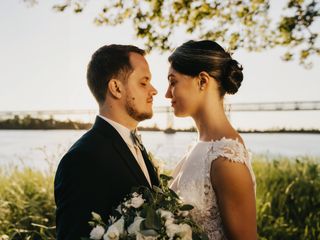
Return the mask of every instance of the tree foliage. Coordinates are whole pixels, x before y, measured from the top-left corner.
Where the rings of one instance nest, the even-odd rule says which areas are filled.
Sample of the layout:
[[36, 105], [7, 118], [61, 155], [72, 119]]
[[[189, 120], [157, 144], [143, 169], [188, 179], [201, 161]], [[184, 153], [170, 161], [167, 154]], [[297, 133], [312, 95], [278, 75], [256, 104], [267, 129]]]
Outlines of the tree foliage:
[[[282, 58], [287, 61], [296, 59], [306, 67], [310, 66], [311, 57], [320, 55], [319, 33], [320, 27], [320, 0], [287, 0], [280, 17], [273, 20], [270, 15], [270, 0], [104, 0], [105, 4], [93, 21], [98, 25], [116, 26], [130, 20], [134, 27], [136, 36], [145, 40], [146, 48], [150, 50], [153, 49], [168, 50], [176, 47], [174, 40], [181, 34], [190, 34], [190, 37], [198, 39], [209, 39], [217, 41], [228, 47], [230, 51], [241, 48], [251, 51], [260, 51], [281, 46], [287, 50]], [[55, 10], [62, 12], [70, 9], [78, 14], [84, 11], [86, 4], [89, 4], [90, 0], [64, 0], [64, 2], [53, 6]], [[23, 0], [27, 2], [36, 2], [36, 0]]]

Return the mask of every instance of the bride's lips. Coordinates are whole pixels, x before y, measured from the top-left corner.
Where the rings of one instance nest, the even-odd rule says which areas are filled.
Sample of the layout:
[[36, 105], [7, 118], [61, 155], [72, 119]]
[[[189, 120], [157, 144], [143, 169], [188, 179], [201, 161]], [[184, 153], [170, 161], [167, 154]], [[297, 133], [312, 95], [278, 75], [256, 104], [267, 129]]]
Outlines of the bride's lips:
[[172, 100], [171, 105], [173, 108], [176, 102], [174, 101], [173, 102]]

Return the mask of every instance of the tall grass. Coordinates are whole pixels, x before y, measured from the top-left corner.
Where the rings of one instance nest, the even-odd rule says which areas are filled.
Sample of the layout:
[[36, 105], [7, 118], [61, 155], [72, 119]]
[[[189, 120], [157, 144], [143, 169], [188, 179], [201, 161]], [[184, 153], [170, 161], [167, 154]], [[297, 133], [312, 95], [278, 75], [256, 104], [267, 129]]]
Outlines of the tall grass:
[[257, 192], [257, 203], [258, 231], [261, 239], [266, 240], [290, 239], [291, 240], [320, 240], [320, 166], [319, 161], [310, 158], [292, 159], [283, 158], [281, 159], [274, 159], [270, 161], [257, 160], [254, 165], [258, 185]]
[[[320, 239], [320, 167], [319, 160], [306, 157], [299, 159], [291, 159], [283, 157], [279, 157], [274, 159], [268, 159], [268, 156], [255, 156], [253, 166], [255, 171], [257, 183], [257, 212], [259, 239], [266, 240], [313, 240]], [[21, 168], [11, 167], [0, 169], [0, 240], [8, 239], [12, 239], [16, 240], [21, 239], [55, 239], [55, 221], [54, 213], [55, 209], [53, 195], [53, 179], [54, 173], [50, 171], [46, 173], [29, 168]]]
[[25, 168], [21, 169], [15, 168], [1, 169], [0, 174], [0, 239], [55, 239], [55, 218], [54, 213], [55, 209], [53, 195], [53, 174], [49, 174], [34, 170], [30, 168]]

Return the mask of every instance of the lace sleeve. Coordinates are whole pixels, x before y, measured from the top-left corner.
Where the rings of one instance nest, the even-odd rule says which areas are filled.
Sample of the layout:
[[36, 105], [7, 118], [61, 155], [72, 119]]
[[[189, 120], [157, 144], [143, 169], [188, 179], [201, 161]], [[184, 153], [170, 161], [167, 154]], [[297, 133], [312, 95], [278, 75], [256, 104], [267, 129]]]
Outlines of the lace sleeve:
[[247, 164], [249, 159], [249, 155], [247, 151], [243, 145], [238, 140], [222, 138], [221, 140], [216, 141], [212, 141], [212, 143], [208, 150], [208, 154], [207, 154], [210, 165], [211, 165], [211, 162], [219, 157], [224, 157], [228, 159], [233, 162], [236, 162], [243, 163]]
[[212, 143], [209, 147], [207, 155], [207, 172], [206, 174], [207, 178], [210, 177], [210, 173], [211, 165], [213, 161], [220, 157], [223, 157], [233, 162], [242, 163], [244, 163], [248, 168], [254, 185], [254, 189], [256, 184], [255, 177], [251, 164], [251, 155], [246, 149], [242, 143], [241, 144], [238, 140], [223, 138], [221, 140], [213, 141], [212, 142]]

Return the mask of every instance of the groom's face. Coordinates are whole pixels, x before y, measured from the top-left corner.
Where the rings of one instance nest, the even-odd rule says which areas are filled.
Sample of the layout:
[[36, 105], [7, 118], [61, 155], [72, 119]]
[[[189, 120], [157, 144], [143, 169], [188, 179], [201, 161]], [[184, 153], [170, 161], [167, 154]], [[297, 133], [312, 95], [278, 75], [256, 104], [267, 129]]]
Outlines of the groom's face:
[[153, 114], [152, 106], [153, 102], [153, 96], [157, 94], [157, 90], [151, 85], [151, 75], [148, 64], [144, 57], [142, 55], [135, 53], [130, 53], [130, 62], [133, 70], [127, 80], [125, 84], [125, 89], [126, 93], [125, 100], [125, 106], [126, 110], [130, 117], [134, 119], [139, 122], [143, 120], [151, 118]]

